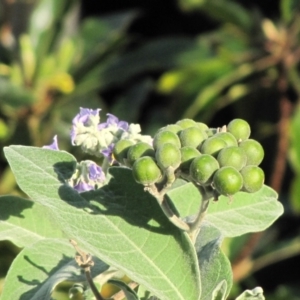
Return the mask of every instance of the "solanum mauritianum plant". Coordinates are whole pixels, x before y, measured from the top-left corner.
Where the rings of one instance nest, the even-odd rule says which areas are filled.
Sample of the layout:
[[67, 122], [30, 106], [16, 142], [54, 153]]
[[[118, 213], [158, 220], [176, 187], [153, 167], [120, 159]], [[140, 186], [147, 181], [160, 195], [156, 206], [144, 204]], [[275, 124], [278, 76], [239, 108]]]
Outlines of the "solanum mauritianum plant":
[[[20, 187], [32, 200], [28, 200], [15, 196], [3, 196], [0, 202], [1, 230], [2, 236], [23, 248], [13, 263], [7, 275], [1, 299], [50, 299], [55, 286], [62, 281], [73, 281], [74, 285], [70, 290], [70, 299], [104, 299], [101, 287], [107, 281], [122, 289], [110, 299], [144, 300], [149, 299], [173, 300], [226, 299], [232, 286], [232, 273], [229, 261], [220, 248], [223, 239], [265, 229], [284, 212], [275, 191], [264, 185], [264, 172], [259, 166], [265, 153], [258, 142], [250, 138], [250, 127], [246, 121], [237, 118], [221, 128], [210, 128], [206, 125], [189, 119], [184, 119], [162, 128], [152, 137], [141, 134], [140, 126], [122, 121], [109, 113], [106, 122], [100, 122], [99, 110], [81, 108], [79, 113], [73, 120], [71, 132], [71, 142], [95, 159], [78, 162], [71, 154], [59, 149], [56, 136], [51, 145], [42, 148], [19, 146], [10, 146], [3, 150]], [[236, 299], [264, 299], [262, 289], [258, 287], [245, 292]], [[125, 274], [127, 279], [126, 283], [120, 280]]]

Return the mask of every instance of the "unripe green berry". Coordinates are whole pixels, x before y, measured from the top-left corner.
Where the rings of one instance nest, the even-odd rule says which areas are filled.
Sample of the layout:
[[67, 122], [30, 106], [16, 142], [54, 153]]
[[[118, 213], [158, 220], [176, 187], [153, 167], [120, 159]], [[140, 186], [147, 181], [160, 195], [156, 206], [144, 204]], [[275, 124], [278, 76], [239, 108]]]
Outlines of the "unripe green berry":
[[264, 152], [263, 148], [260, 143], [255, 140], [251, 139], [247, 139], [249, 140], [242, 141], [239, 145], [239, 147], [243, 149], [245, 152], [247, 156], [247, 165], [259, 165], [262, 161], [264, 156]]
[[221, 149], [222, 149], [228, 146], [227, 145], [225, 141], [219, 137], [213, 136], [204, 141], [201, 146], [200, 148], [200, 152], [204, 154], [208, 154], [212, 155], [216, 157]]
[[237, 140], [238, 141], [242, 141], [248, 139], [250, 135], [251, 131], [249, 124], [245, 120], [241, 119], [234, 119], [229, 123], [227, 127], [227, 131], [231, 133]]
[[229, 166], [233, 167], [239, 171], [240, 170], [246, 165], [247, 160], [247, 156], [244, 150], [241, 148], [237, 146], [231, 146], [233, 147], [228, 147], [221, 150], [218, 155], [217, 159], [220, 165], [220, 167]]
[[202, 185], [206, 185], [211, 184], [214, 173], [219, 169], [219, 164], [217, 160], [212, 156], [208, 154], [203, 154], [193, 159], [193, 160], [190, 166], [190, 175], [193, 180], [197, 183], [201, 184]]
[[124, 159], [127, 159], [127, 154], [130, 147], [134, 144], [133, 141], [129, 140], [119, 140], [115, 145], [113, 151], [113, 155], [115, 159], [116, 160], [121, 163], [125, 163]]
[[233, 146], [238, 146], [238, 143], [235, 137], [229, 132], [219, 132], [218, 134], [217, 132], [215, 136], [218, 137], [222, 138], [226, 143], [228, 147]]
[[133, 175], [135, 180], [139, 183], [147, 186], [155, 183], [161, 179], [162, 175], [161, 170], [160, 170], [155, 161], [152, 157], [146, 156], [144, 156], [135, 161], [132, 168]]
[[240, 172], [243, 178], [243, 190], [250, 193], [253, 193], [261, 189], [264, 183], [265, 176], [263, 171], [260, 167], [252, 165], [247, 165], [249, 166], [244, 167]]
[[205, 130], [209, 138], [210, 137], [211, 137], [217, 134], [217, 129], [215, 128], [210, 128], [206, 130]]
[[156, 150], [156, 152], [155, 157], [158, 164], [162, 169], [166, 169], [170, 167], [174, 168], [174, 169], [178, 168], [181, 162], [181, 153], [179, 147], [175, 146], [176, 145], [169, 143], [165, 143], [167, 144], [164, 144]]
[[229, 167], [223, 167], [218, 170], [214, 175], [213, 180], [213, 184], [218, 193], [222, 195], [229, 196], [239, 192], [243, 185], [243, 180], [242, 176], [235, 168], [231, 167], [227, 166]]
[[148, 144], [144, 142], [140, 142], [132, 146], [128, 149], [127, 156], [127, 161], [130, 167], [131, 166], [132, 166], [136, 160], [144, 156], [149, 156], [153, 157], [155, 156], [155, 152], [153, 148]]
[[180, 140], [178, 136], [178, 135], [171, 131], [166, 130], [160, 131], [154, 135], [153, 144], [154, 149], [158, 149], [159, 148], [166, 143], [170, 143], [178, 147], [179, 148], [181, 147]]
[[183, 128], [181, 129], [185, 129], [187, 128], [196, 126], [196, 122], [194, 120], [190, 119], [183, 119], [176, 122], [176, 124], [180, 126], [181, 127]]
[[200, 156], [201, 154], [198, 150], [193, 147], [191, 147], [185, 146], [187, 147], [183, 147], [180, 149], [181, 155], [181, 159], [180, 170], [185, 173], [188, 174], [189, 174], [190, 165], [194, 158]]
[[159, 133], [161, 131], [170, 131], [176, 134], [182, 130], [182, 127], [176, 124], [172, 124], [168, 125], [159, 129]]
[[196, 148], [208, 137], [206, 133], [202, 130], [196, 127], [191, 127], [184, 129], [179, 133], [179, 137], [181, 144], [182, 147], [188, 146]]
[[204, 130], [204, 131], [209, 129], [207, 125], [204, 123], [200, 122], [196, 122], [196, 127], [197, 127], [202, 130]]

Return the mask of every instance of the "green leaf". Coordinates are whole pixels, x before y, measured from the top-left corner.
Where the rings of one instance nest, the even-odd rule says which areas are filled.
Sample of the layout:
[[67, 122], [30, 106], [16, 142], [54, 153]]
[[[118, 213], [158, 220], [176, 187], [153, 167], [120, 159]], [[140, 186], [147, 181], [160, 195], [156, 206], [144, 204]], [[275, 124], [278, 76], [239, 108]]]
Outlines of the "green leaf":
[[62, 231], [58, 228], [51, 218], [48, 211], [40, 204], [15, 196], [2, 196], [0, 199], [0, 240], [9, 240], [19, 247], [24, 247], [45, 238], [61, 238], [64, 236]]
[[177, 211], [178, 211], [180, 216], [183, 218], [197, 213], [200, 207], [202, 197], [200, 193], [193, 183], [186, 183], [185, 181], [181, 180], [176, 180], [175, 184], [170, 191], [168, 191], [167, 195], [175, 206]]
[[115, 285], [121, 289], [124, 293], [127, 300], [139, 300], [139, 298], [135, 291], [130, 288], [127, 284], [122, 281], [113, 279], [111, 279], [107, 282], [114, 285]]
[[[201, 226], [200, 231], [197, 237], [195, 245], [198, 257], [201, 279], [202, 289], [201, 300], [205, 300], [222, 299], [229, 294], [232, 284], [232, 276], [231, 265], [228, 259], [220, 249], [220, 245], [223, 239], [222, 235], [219, 230], [205, 222]], [[222, 298], [219, 298], [221, 294]]]
[[[85, 281], [85, 277], [75, 261], [74, 258], [76, 252], [68, 241], [60, 239], [45, 239], [36, 242], [22, 250], [13, 262], [6, 277], [4, 287], [0, 300], [12, 299], [31, 300], [50, 299], [51, 294], [55, 286], [65, 280], [78, 282]], [[109, 267], [100, 260], [93, 257], [94, 265], [91, 270], [93, 277], [101, 273]]]
[[278, 195], [274, 190], [269, 187], [265, 186], [262, 189], [255, 193], [240, 192], [236, 194], [230, 199], [227, 197], [221, 196], [218, 201], [210, 203], [205, 220], [210, 224], [219, 229], [224, 237], [232, 237], [241, 235], [250, 232], [262, 231], [271, 225], [283, 212], [283, 206], [277, 199]]
[[291, 191], [290, 189], [291, 195], [290, 193], [291, 199], [291, 204], [294, 212], [300, 214], [300, 200], [299, 196], [300, 192], [300, 175], [297, 175], [297, 176], [293, 178], [291, 186]]
[[291, 120], [291, 131], [290, 129], [291, 137], [291, 142], [290, 153], [289, 157], [292, 164], [293, 169], [298, 173], [300, 173], [300, 110], [299, 108], [295, 110], [293, 117]]
[[221, 281], [215, 289], [212, 294], [212, 300], [224, 300], [226, 299], [226, 295], [229, 290], [227, 287], [227, 283], [224, 279], [223, 281]]
[[31, 147], [17, 146], [9, 146], [4, 151], [19, 185], [33, 200], [47, 207], [57, 222], [57, 226], [61, 228], [68, 237], [77, 241], [80, 247], [127, 274], [130, 278], [142, 284], [161, 299], [199, 299], [201, 288], [196, 253], [187, 234], [174, 227], [163, 214], [155, 199], [143, 190], [143, 186], [139, 185], [134, 181], [131, 170], [124, 168], [110, 168], [111, 177], [107, 185], [97, 191], [79, 194], [65, 183], [64, 178], [68, 177], [74, 170], [75, 161], [72, 155], [62, 151], [56, 151]]
[[263, 294], [263, 289], [261, 287], [257, 287], [252, 290], [248, 290], [244, 291], [241, 295], [236, 298], [236, 300], [264, 300], [265, 298]]
[[281, 15], [283, 20], [288, 23], [291, 22], [294, 17], [296, 17], [297, 13], [299, 10], [300, 6], [300, 2], [297, 0], [282, 0], [280, 1], [280, 5]]

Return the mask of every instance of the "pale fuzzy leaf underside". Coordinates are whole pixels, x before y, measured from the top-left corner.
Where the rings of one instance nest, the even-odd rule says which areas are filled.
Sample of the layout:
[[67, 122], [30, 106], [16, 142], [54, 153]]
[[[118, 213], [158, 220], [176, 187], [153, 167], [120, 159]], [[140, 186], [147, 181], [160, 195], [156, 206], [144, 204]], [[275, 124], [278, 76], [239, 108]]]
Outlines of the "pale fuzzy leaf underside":
[[248, 290], [244, 291], [241, 295], [236, 298], [236, 300], [265, 300], [265, 298], [263, 294], [263, 289], [261, 287], [257, 287], [252, 290]]

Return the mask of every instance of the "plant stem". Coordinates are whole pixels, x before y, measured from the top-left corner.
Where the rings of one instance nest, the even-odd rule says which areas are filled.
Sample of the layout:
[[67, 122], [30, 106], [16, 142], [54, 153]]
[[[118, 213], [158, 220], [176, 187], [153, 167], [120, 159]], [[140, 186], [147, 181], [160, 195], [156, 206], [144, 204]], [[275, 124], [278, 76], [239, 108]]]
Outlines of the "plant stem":
[[93, 281], [90, 270], [90, 267], [85, 267], [87, 268], [84, 268], [85, 275], [88, 283], [96, 299], [97, 300], [105, 300], [101, 295], [98, 290]]
[[96, 299], [97, 300], [105, 300], [101, 295], [98, 290], [93, 281], [90, 270], [94, 263], [91, 255], [85, 252], [79, 248], [76, 241], [72, 240], [70, 240], [70, 242], [78, 253], [78, 254], [80, 254], [75, 256], [75, 260], [80, 267], [84, 270], [87, 281]]
[[189, 225], [178, 217], [169, 205], [168, 202], [167, 198], [165, 196], [165, 191], [162, 193], [158, 191], [156, 186], [152, 184], [152, 186], [146, 188], [146, 190], [152, 194], [156, 199], [162, 210], [165, 215], [169, 220], [172, 223], [177, 227], [185, 231], [189, 231], [190, 228]]

